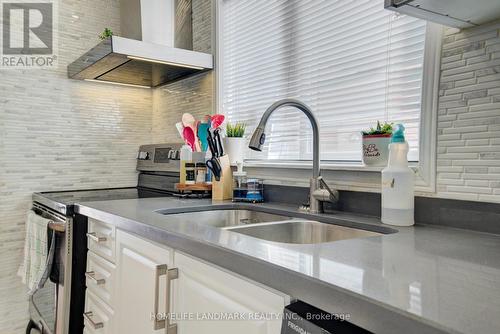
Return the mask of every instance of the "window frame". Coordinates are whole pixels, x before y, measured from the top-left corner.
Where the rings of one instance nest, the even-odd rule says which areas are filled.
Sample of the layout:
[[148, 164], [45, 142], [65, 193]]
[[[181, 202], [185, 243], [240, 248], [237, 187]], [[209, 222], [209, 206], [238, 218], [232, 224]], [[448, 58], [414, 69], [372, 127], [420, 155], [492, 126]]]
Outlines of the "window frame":
[[[438, 108], [439, 86], [441, 59], [441, 50], [443, 31], [443, 27], [437, 23], [427, 22], [427, 26], [424, 56], [422, 88], [422, 110], [420, 120], [419, 153], [419, 162], [409, 163], [416, 175], [415, 190], [422, 192], [436, 192], [436, 184], [437, 124]], [[215, 17], [213, 38], [215, 45], [215, 59], [214, 110], [223, 113], [221, 103], [223, 97], [222, 71], [224, 67], [222, 54], [224, 49], [223, 41], [219, 37], [224, 21], [221, 13], [224, 0], [215, 0], [213, 11]], [[265, 170], [270, 168], [275, 169], [285, 168], [299, 172], [300, 170], [312, 168], [312, 161], [288, 160], [272, 161], [245, 159], [245, 166], [251, 168], [261, 174], [266, 174]], [[321, 160], [321, 169], [329, 171], [351, 171], [355, 173], [366, 172], [379, 173], [384, 167], [376, 167], [366, 166], [361, 162]]]

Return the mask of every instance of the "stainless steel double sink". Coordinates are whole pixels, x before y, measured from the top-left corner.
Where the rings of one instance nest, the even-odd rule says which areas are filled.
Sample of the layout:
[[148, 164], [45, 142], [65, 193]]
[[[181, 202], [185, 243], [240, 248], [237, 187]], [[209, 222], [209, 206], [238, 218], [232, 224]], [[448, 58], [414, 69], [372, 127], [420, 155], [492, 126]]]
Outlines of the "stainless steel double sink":
[[378, 236], [384, 234], [367, 230], [336, 225], [302, 218], [296, 218], [291, 216], [274, 214], [264, 212], [245, 209], [235, 209], [231, 210], [223, 209], [210, 210], [185, 213], [171, 214], [182, 221], [211, 226], [250, 236], [256, 238], [275, 242], [293, 244], [313, 244], [331, 242], [340, 240]]

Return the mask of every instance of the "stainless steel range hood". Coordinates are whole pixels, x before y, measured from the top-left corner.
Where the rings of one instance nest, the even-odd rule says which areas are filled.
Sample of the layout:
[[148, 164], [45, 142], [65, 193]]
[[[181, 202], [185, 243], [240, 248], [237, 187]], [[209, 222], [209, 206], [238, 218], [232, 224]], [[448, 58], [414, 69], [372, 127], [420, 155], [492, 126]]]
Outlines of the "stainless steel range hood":
[[452, 27], [461, 28], [467, 28], [476, 26], [493, 21], [500, 18], [500, 1], [498, 0], [401, 0], [385, 0], [385, 8], [411, 16], [417, 17], [426, 20], [435, 22]]
[[157, 87], [186, 77], [213, 68], [213, 58], [211, 54], [192, 51], [192, 5], [191, 0], [120, 0], [121, 20], [121, 33], [123, 37], [113, 36], [101, 42], [68, 66], [68, 74], [69, 78], [144, 87]]
[[209, 54], [131, 39], [113, 36], [100, 43], [68, 66], [68, 77], [75, 79], [106, 82], [147, 87], [156, 87], [213, 68], [213, 57]]

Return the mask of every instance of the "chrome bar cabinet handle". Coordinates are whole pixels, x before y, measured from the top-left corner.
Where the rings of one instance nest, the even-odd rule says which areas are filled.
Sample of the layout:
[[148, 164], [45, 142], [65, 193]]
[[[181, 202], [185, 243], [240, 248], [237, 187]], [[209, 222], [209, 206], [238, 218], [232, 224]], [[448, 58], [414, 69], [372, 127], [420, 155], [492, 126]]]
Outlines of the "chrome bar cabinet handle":
[[86, 278], [87, 278], [95, 283], [95, 284], [100, 285], [104, 284], [106, 282], [104, 278], [99, 278], [99, 279], [95, 277], [95, 272], [93, 271], [87, 271], [89, 272], [85, 272], [85, 274]]
[[107, 240], [107, 238], [103, 236], [98, 236], [96, 232], [91, 232], [86, 234], [86, 236], [90, 239], [98, 243], [103, 242]]
[[[156, 266], [155, 283], [155, 291], [154, 312], [155, 316], [154, 325], [154, 330], [165, 328], [165, 334], [177, 334], [177, 325], [170, 323], [169, 315], [170, 311], [170, 299], [171, 281], [178, 278], [178, 269], [176, 268], [168, 269], [168, 266], [164, 264]], [[166, 275], [166, 289], [165, 300], [166, 304], [165, 309], [165, 319], [158, 319], [159, 307], [159, 280], [162, 275]]]
[[92, 311], [88, 311], [83, 314], [85, 320], [87, 320], [90, 324], [94, 330], [99, 329], [104, 327], [104, 326], [103, 322], [96, 322], [92, 319], [93, 313]]

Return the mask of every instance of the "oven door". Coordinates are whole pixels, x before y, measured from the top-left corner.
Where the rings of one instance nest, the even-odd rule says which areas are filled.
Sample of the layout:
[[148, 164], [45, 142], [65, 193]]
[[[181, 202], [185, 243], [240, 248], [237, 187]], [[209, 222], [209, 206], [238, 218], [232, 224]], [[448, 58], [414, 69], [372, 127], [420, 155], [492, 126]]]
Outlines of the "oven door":
[[40, 289], [30, 297], [30, 316], [38, 328], [43, 331], [44, 334], [55, 334], [56, 324], [57, 300], [57, 285], [48, 279], [43, 288]]
[[[65, 333], [64, 314], [64, 309], [60, 308], [65, 304], [68, 305], [64, 299], [65, 293], [65, 275], [66, 253], [66, 233], [56, 232], [56, 246], [54, 263], [49, 277], [42, 288], [36, 291], [30, 298], [30, 317], [44, 334], [54, 334]], [[62, 310], [62, 313], [58, 313], [58, 310]]]
[[[72, 229], [72, 219], [64, 217], [63, 221], [60, 216], [50, 216], [50, 211], [41, 212], [42, 217], [58, 219], [59, 227], [64, 226], [64, 230], [55, 231], [56, 235], [55, 238], [56, 246], [53, 265], [50, 275], [43, 287], [36, 291], [30, 298], [30, 303], [29, 307], [31, 319], [43, 334], [68, 334], [71, 274], [71, 242], [70, 238]], [[34, 204], [34, 209], [38, 214], [39, 212]]]

